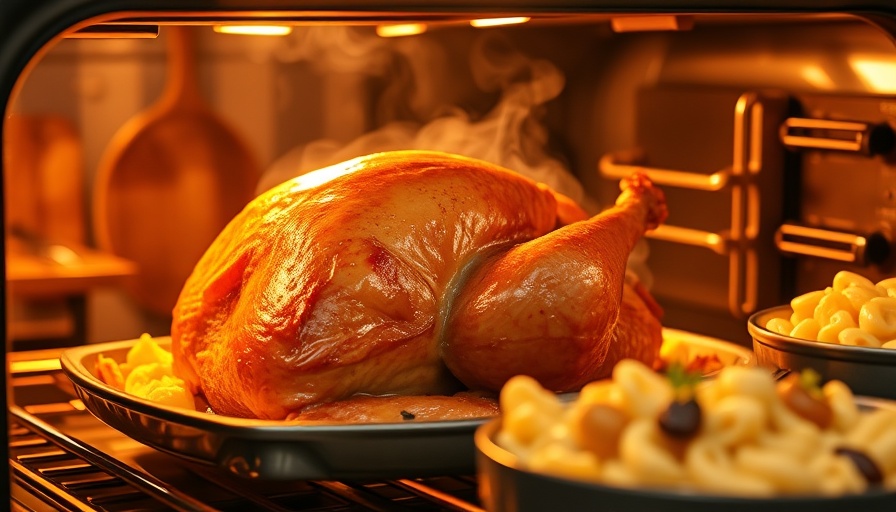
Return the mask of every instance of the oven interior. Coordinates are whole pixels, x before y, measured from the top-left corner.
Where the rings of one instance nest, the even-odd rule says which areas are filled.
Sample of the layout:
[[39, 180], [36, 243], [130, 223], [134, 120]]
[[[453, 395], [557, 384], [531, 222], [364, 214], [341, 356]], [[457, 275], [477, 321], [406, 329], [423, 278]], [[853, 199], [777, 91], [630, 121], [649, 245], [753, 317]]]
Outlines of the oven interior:
[[[896, 54], [889, 32], [861, 17], [835, 14], [741, 14], [633, 15], [580, 14], [526, 17], [491, 26], [472, 26], [473, 15], [353, 22], [292, 20], [275, 24], [288, 33], [272, 36], [225, 33], [237, 23], [198, 18], [103, 20], [67, 31], [42, 50], [18, 81], [3, 124], [7, 289], [6, 325], [10, 409], [9, 446], [15, 505], [24, 509], [137, 509], [402, 510], [478, 510], [478, 490], [472, 474], [384, 481], [251, 482], [150, 449], [103, 425], [84, 409], [59, 370], [58, 351], [64, 347], [170, 333], [170, 296], [145, 292], [163, 278], [177, 283], [199, 256], [171, 233], [214, 233], [222, 227], [220, 218], [167, 216], [182, 204], [219, 198], [217, 185], [158, 169], [158, 178], [134, 179], [145, 216], [124, 218], [118, 210], [97, 207], [97, 196], [109, 193], [103, 171], [128, 125], [171, 92], [173, 62], [187, 61], [198, 102], [228, 128], [249, 155], [240, 169], [252, 177], [249, 197], [287, 178], [356, 156], [391, 149], [441, 149], [492, 161], [550, 184], [595, 212], [612, 203], [620, 176], [645, 168], [667, 194], [669, 221], [640, 244], [629, 261], [665, 309], [664, 325], [749, 345], [745, 322], [750, 313], [827, 285], [835, 272], [847, 268], [877, 281], [892, 273], [891, 239], [896, 210], [895, 122]], [[129, 241], [117, 246], [109, 236]], [[189, 46], [174, 46], [184, 36]]]

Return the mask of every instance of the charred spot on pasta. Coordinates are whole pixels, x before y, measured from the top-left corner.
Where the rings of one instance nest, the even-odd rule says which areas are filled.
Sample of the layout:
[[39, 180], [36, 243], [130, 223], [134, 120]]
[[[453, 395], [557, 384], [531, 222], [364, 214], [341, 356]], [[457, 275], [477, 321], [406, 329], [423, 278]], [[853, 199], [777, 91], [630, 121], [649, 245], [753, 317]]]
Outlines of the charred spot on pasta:
[[699, 431], [703, 412], [694, 397], [696, 387], [703, 379], [703, 373], [682, 365], [676, 364], [671, 366], [666, 370], [667, 377], [673, 389], [673, 399], [665, 409], [659, 414], [658, 421], [660, 429], [667, 435], [674, 438], [685, 439], [692, 437]]
[[841, 446], [835, 449], [835, 454], [848, 458], [855, 466], [869, 484], [876, 485], [880, 485], [884, 479], [883, 473], [873, 459], [863, 452], [849, 447]]
[[669, 406], [659, 417], [658, 422], [660, 427], [663, 432], [673, 438], [686, 439], [692, 437], [698, 433], [700, 428], [702, 417], [702, 411], [697, 401], [691, 399], [683, 402], [677, 401], [670, 402]]

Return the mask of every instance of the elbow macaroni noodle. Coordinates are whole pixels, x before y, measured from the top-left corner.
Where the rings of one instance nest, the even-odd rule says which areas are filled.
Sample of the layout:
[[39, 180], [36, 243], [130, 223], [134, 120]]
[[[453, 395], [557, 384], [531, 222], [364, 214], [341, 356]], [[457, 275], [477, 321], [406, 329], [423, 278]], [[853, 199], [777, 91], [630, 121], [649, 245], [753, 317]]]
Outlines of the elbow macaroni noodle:
[[847, 271], [841, 271], [836, 274], [830, 287], [800, 295], [791, 300], [792, 315], [788, 318], [775, 318], [768, 321], [765, 327], [772, 332], [797, 338], [851, 346], [896, 349], [896, 278], [884, 279], [876, 284], [861, 275]]
[[[836, 452], [840, 446], [866, 453], [883, 473], [883, 487], [896, 490], [896, 409], [859, 410], [850, 389], [840, 381], [829, 381], [820, 390], [834, 417], [825, 429], [793, 412], [777, 390], [775, 381], [767, 371], [757, 367], [725, 367], [716, 379], [702, 381], [693, 393], [702, 413], [699, 430], [689, 439], [673, 438], [661, 429], [658, 418], [674, 398], [670, 381], [639, 362], [625, 359], [617, 365], [611, 379], [588, 384], [573, 403], [563, 403], [528, 376], [518, 376], [508, 381], [501, 393], [502, 423], [495, 442], [516, 455], [521, 465], [529, 470], [610, 485], [675, 489], [721, 495], [764, 497], [787, 495], [831, 496], [866, 491], [870, 485], [852, 460]], [[599, 456], [582, 437], [582, 411], [597, 404], [618, 409], [626, 419], [615, 454]]]

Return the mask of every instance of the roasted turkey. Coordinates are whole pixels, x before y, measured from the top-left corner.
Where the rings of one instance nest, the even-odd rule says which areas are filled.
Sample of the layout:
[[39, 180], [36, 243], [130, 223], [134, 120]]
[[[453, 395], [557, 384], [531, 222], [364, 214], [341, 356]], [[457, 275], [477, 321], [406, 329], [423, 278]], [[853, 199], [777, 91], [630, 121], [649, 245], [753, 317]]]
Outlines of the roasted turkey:
[[407, 396], [450, 396], [461, 390], [498, 391], [510, 376], [527, 373], [557, 392], [575, 390], [588, 382], [608, 375], [617, 360], [630, 356], [649, 364], [657, 357], [661, 341], [660, 309], [641, 285], [626, 272], [627, 257], [640, 237], [667, 217], [664, 195], [641, 174], [622, 181], [616, 205], [591, 218], [569, 199], [519, 174], [479, 160], [436, 152], [404, 151], [368, 155], [292, 179], [260, 195], [229, 223], [205, 253], [186, 282], [173, 312], [172, 337], [175, 372], [219, 414], [270, 419], [296, 418], [334, 403], [360, 404], [358, 396], [399, 396], [403, 405]]

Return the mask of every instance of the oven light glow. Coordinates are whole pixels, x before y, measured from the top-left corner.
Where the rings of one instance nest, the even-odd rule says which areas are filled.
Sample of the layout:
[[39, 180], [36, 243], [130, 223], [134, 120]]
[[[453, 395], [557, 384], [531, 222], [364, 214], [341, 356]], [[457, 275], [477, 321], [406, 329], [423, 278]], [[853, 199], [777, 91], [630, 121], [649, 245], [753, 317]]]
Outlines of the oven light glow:
[[693, 26], [693, 18], [689, 16], [671, 15], [638, 15], [636, 16], [625, 16], [613, 17], [611, 20], [611, 26], [614, 32], [621, 33], [630, 32], [653, 31], [677, 31], [690, 30]]
[[292, 27], [284, 25], [217, 25], [213, 27], [215, 32], [226, 34], [252, 35], [271, 36], [284, 36], [291, 33]]
[[887, 59], [883, 57], [875, 57], [863, 55], [852, 55], [848, 61], [853, 70], [867, 87], [875, 92], [884, 93], [891, 93], [896, 92], [896, 63], [891, 59]]
[[410, 23], [408, 24], [380, 25], [376, 29], [376, 33], [381, 37], [399, 37], [410, 36], [424, 33], [427, 29], [427, 25], [419, 23]]
[[477, 28], [491, 27], [504, 25], [521, 24], [530, 21], [531, 17], [507, 17], [505, 18], [497, 18], [475, 19], [470, 21], [470, 25]]
[[835, 88], [835, 83], [826, 71], [819, 66], [815, 65], [810, 65], [804, 66], [800, 69], [800, 74], [805, 81], [814, 86], [820, 89], [824, 89], [829, 90]]
[[[292, 179], [293, 187], [290, 189], [294, 192], [308, 190], [328, 182], [341, 176], [349, 174], [357, 170], [360, 166], [352, 164], [350, 165], [335, 165], [319, 169], [298, 176]], [[359, 157], [354, 160], [360, 162], [364, 157]], [[325, 202], [331, 200], [328, 198], [324, 198], [320, 201]]]

